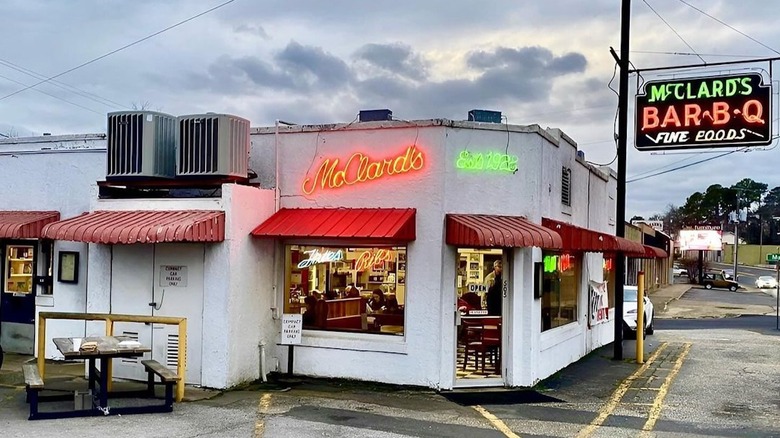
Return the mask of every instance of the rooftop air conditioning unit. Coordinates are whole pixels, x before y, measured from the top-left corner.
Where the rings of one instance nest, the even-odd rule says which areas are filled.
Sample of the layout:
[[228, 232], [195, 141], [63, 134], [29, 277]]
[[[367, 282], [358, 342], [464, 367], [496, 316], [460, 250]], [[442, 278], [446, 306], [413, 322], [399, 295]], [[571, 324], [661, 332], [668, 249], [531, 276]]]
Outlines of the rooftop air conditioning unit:
[[250, 141], [250, 121], [233, 115], [206, 113], [208, 114], [188, 115], [178, 117], [179, 132], [176, 153], [176, 173], [177, 177], [188, 176], [229, 176], [243, 178], [247, 178]]
[[150, 111], [126, 111], [108, 113], [107, 140], [107, 180], [146, 177], [175, 178], [176, 116]]

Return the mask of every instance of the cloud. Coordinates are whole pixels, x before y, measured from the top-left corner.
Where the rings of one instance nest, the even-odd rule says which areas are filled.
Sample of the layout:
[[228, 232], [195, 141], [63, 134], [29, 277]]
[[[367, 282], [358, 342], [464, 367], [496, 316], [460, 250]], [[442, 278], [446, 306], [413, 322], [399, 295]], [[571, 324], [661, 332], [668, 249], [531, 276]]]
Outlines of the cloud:
[[294, 78], [295, 83], [303, 90], [307, 91], [315, 87], [323, 86], [327, 88], [339, 88], [349, 83], [352, 78], [352, 72], [344, 61], [326, 52], [321, 47], [304, 46], [294, 41], [289, 43], [282, 52], [275, 56], [276, 61], [289, 77]]
[[265, 40], [270, 40], [271, 38], [262, 26], [256, 24], [252, 24], [242, 23], [233, 27], [233, 31], [237, 33], [243, 34], [247, 34], [253, 36], [257, 36]]
[[416, 81], [421, 81], [426, 79], [428, 75], [428, 64], [419, 54], [415, 54], [410, 46], [399, 43], [393, 44], [367, 44], [361, 47], [355, 52], [354, 57], [359, 60], [364, 61], [373, 66], [383, 71]]

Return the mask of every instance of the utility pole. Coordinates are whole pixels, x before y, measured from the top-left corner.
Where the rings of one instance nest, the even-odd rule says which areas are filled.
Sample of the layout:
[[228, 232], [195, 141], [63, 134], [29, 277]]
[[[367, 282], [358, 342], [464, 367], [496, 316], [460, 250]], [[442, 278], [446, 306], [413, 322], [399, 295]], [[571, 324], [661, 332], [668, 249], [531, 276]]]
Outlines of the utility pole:
[[[626, 174], [628, 98], [629, 58], [630, 26], [630, 15], [631, 0], [621, 0], [621, 19], [620, 56], [616, 60], [619, 66], [618, 119], [617, 164], [616, 236], [625, 237]], [[625, 257], [622, 252], [617, 252], [615, 263], [615, 303], [613, 360], [623, 360], [622, 331], [622, 322], [624, 306]], [[616, 53], [611, 48], [611, 52], [614, 58]]]
[[739, 219], [737, 216], [737, 221], [735, 222], [734, 231], [733, 262], [734, 279], [736, 282], [737, 274], [737, 268], [738, 264], [737, 261], [738, 253], [739, 235], [739, 231], [738, 227], [739, 223]]

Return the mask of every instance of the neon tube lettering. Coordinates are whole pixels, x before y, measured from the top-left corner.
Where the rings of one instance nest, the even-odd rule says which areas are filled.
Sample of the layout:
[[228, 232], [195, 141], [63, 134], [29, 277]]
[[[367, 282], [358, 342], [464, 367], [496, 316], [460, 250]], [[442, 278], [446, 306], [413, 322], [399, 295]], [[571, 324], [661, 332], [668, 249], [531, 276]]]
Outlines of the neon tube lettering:
[[514, 172], [518, 170], [517, 164], [519, 160], [518, 156], [491, 152], [485, 154], [481, 153], [475, 153], [464, 150], [460, 152], [456, 162], [456, 168], [466, 170], [482, 170], [508, 172]]
[[328, 250], [321, 252], [317, 249], [308, 250], [303, 253], [308, 255], [308, 258], [300, 261], [297, 265], [299, 269], [304, 269], [316, 264], [330, 262], [341, 261], [343, 258], [343, 253], [341, 250], [333, 251]]
[[310, 195], [318, 189], [333, 189], [371, 181], [385, 177], [408, 173], [422, 169], [425, 163], [423, 153], [414, 145], [408, 147], [402, 155], [382, 160], [373, 160], [362, 152], [353, 153], [341, 166], [338, 158], [334, 159], [328, 158], [322, 161], [314, 177], [306, 177], [302, 185], [303, 194]]
[[373, 251], [366, 251], [360, 254], [360, 255], [355, 262], [355, 269], [358, 271], [364, 271], [384, 261], [392, 261], [395, 257], [393, 251], [386, 249], [378, 249]]

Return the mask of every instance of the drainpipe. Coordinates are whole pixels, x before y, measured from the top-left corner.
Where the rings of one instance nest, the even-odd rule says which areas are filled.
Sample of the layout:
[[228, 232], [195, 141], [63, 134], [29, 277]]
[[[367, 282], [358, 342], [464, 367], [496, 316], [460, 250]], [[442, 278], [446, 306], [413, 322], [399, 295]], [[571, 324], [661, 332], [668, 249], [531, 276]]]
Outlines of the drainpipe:
[[265, 341], [261, 341], [258, 346], [259, 348], [259, 358], [260, 356], [259, 371], [260, 379], [263, 383], [267, 383], [267, 375], [266, 360], [266, 356]]

